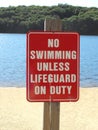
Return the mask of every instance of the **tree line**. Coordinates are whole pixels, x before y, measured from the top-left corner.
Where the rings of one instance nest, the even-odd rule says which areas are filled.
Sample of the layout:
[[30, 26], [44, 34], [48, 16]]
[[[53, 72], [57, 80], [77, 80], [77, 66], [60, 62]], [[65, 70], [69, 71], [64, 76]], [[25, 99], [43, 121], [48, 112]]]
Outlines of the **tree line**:
[[30, 30], [43, 30], [44, 26], [44, 22], [45, 18], [60, 18], [62, 21], [63, 26], [62, 29], [64, 31], [74, 31], [84, 35], [98, 35], [98, 8], [92, 7], [90, 8], [77, 6], [73, 6], [65, 4], [58, 4], [58, 6], [33, 6], [35, 5], [29, 6], [19, 6], [15, 7], [13, 6], [5, 7], [1, 7], [0, 10], [0, 33], [25, 33], [29, 31]]

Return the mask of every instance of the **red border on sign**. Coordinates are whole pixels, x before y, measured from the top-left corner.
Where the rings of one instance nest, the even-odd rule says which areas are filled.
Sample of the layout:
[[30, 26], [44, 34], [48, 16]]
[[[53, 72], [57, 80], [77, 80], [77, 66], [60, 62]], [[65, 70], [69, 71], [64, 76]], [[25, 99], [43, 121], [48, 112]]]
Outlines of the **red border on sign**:
[[[78, 101], [79, 97], [79, 92], [80, 80], [79, 82], [80, 78], [80, 41], [79, 34], [75, 32], [51, 32], [45, 31], [47, 32], [28, 32], [27, 35], [27, 40], [26, 51], [27, 49], [26, 54], [26, 64], [27, 62], [26, 67], [26, 90], [27, 100], [31, 102], [52, 102], [50, 101], [55, 102], [73, 102]], [[29, 72], [30, 74], [29, 70], [30, 72], [29, 65], [29, 47], [30, 49], [29, 41], [30, 43], [29, 38], [31, 34], [39, 34], [37, 35], [44, 34], [73, 34], [77, 35], [77, 55], [78, 53], [77, 58], [77, 77], [78, 75], [77, 82], [77, 98], [75, 99], [71, 98], [73, 99], [69, 98], [71, 99], [52, 99], [51, 101], [51, 98], [47, 99], [44, 99], [44, 98], [40, 100], [38, 99], [31, 99], [29, 95], [30, 95], [30, 89], [29, 85], [30, 87], [29, 78]]]

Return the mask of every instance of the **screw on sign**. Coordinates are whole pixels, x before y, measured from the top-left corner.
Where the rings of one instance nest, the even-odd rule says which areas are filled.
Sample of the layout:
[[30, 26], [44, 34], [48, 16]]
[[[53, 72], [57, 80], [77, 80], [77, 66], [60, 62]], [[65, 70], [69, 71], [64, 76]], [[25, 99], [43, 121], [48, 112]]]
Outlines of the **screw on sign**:
[[27, 33], [27, 82], [27, 100], [33, 102], [60, 102], [77, 101], [79, 97], [79, 74], [80, 54], [79, 35], [78, 33], [64, 32], [53, 32], [55, 33], [49, 32], [31, 32]]

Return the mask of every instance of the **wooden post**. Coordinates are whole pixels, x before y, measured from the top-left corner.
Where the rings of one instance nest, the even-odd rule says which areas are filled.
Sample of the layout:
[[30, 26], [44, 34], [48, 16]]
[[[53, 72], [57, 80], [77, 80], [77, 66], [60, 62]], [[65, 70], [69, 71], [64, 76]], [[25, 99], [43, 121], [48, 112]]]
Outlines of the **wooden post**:
[[[60, 122], [59, 124], [60, 120], [59, 121], [60, 117], [60, 103], [58, 102], [45, 102], [44, 105], [44, 117], [43, 124], [44, 122], [43, 126], [43, 130], [59, 130], [59, 126]], [[44, 22], [44, 31], [53, 31], [51, 32], [56, 31], [61, 31], [62, 29], [61, 20], [59, 19], [46, 19]]]

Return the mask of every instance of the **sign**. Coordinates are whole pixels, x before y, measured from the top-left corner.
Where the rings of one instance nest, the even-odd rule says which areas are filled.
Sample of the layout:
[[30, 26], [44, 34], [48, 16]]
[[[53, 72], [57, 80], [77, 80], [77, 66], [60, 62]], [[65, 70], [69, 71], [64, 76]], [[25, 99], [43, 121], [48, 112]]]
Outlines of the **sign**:
[[27, 67], [26, 76], [27, 84], [26, 82], [27, 94], [27, 100], [33, 102], [60, 102], [77, 101], [79, 97], [79, 70], [80, 58], [79, 35], [78, 33], [54, 32], [31, 32], [27, 33], [27, 55], [26, 53], [27, 61]]

